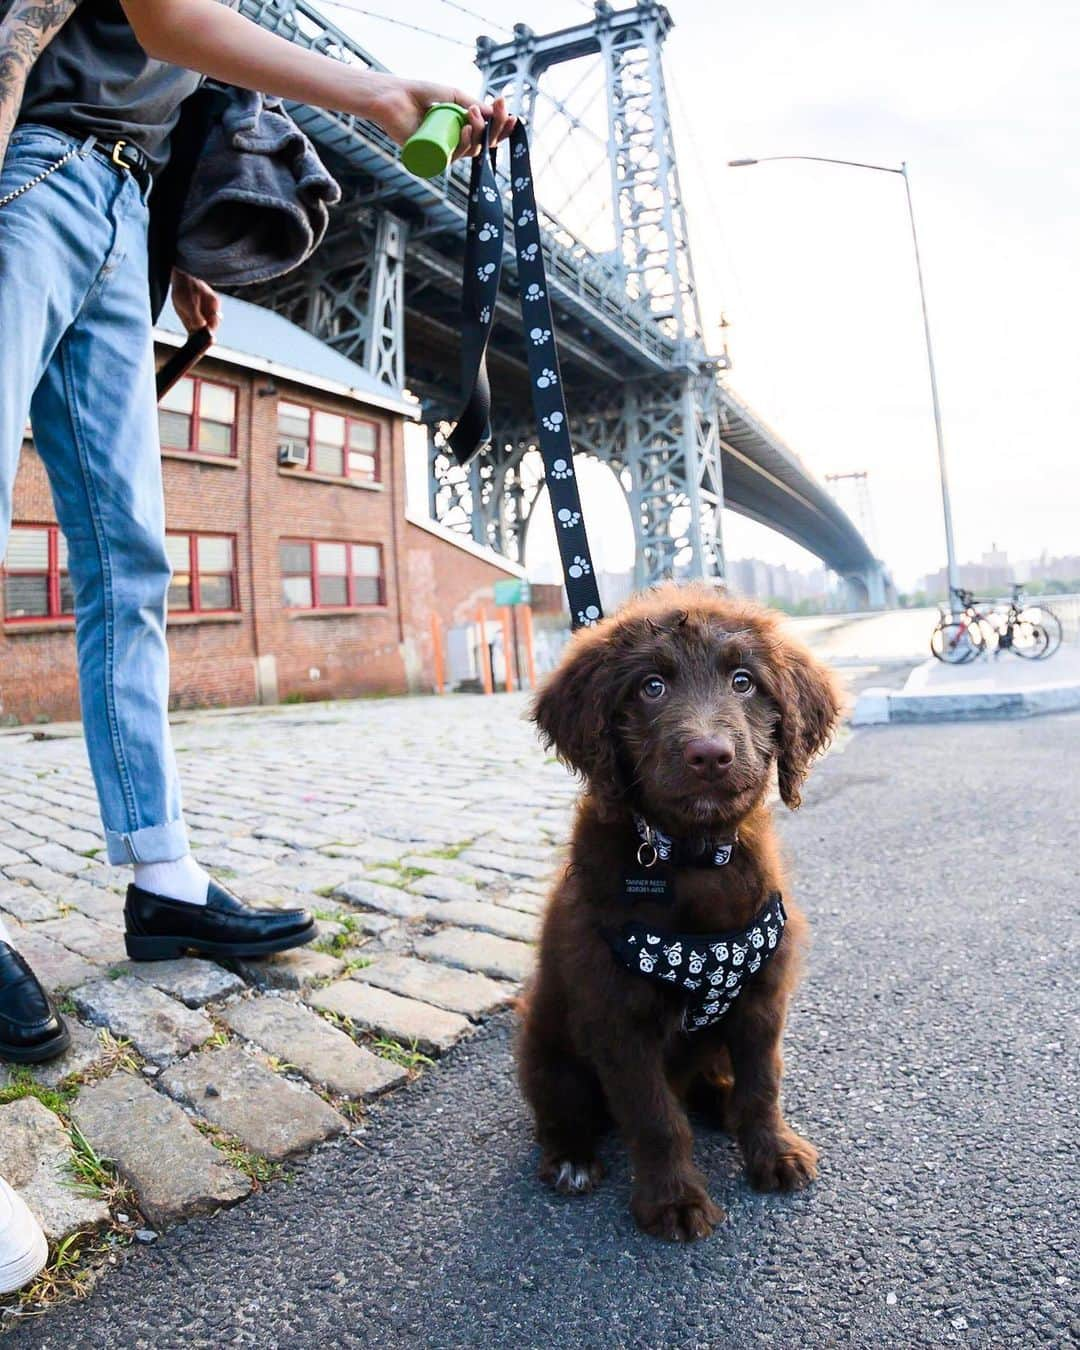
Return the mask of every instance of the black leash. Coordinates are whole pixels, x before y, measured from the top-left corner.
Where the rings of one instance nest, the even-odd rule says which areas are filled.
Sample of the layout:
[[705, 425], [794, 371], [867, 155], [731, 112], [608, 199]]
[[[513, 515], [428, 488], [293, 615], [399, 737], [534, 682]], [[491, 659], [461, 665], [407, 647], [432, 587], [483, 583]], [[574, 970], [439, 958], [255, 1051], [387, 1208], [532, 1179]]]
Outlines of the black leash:
[[[592, 625], [603, 616], [582, 510], [544, 263], [527, 136], [523, 121], [519, 119], [510, 137], [512, 206], [520, 301], [534, 412], [556, 531], [573, 629]], [[483, 152], [472, 161], [462, 292], [462, 391], [464, 407], [448, 442], [459, 465], [465, 465], [491, 441], [491, 395], [486, 356], [499, 288], [503, 253], [504, 207], [494, 171], [495, 150], [489, 151], [486, 130]]]
[[156, 377], [156, 393], [158, 401], [192, 368], [213, 343], [213, 335], [207, 326], [190, 334], [183, 346], [171, 355], [158, 371]]

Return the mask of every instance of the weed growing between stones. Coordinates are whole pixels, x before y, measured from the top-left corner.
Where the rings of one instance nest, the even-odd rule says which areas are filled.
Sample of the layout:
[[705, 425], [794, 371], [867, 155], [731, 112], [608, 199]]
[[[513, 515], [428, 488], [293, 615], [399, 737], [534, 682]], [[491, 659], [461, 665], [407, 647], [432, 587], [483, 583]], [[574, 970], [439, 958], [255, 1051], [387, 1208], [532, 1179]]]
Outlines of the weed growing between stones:
[[425, 1066], [431, 1066], [435, 1061], [418, 1050], [418, 1043], [414, 1038], [408, 1047], [388, 1037], [378, 1037], [371, 1041], [371, 1048], [375, 1053], [410, 1072], [413, 1077]]
[[103, 1200], [108, 1204], [120, 1231], [127, 1233], [132, 1218], [126, 1211], [138, 1212], [138, 1203], [133, 1190], [117, 1174], [112, 1164], [99, 1156], [77, 1125], [71, 1122], [70, 1127], [72, 1151], [68, 1166], [73, 1178], [73, 1186], [83, 1194]]
[[423, 856], [453, 860], [457, 859], [459, 855], [475, 843], [475, 839], [470, 838], [453, 845], [438, 849], [426, 849]]
[[373, 958], [369, 957], [358, 956], [345, 960], [345, 971], [349, 973], [367, 968], [374, 963]]
[[315, 949], [339, 958], [351, 948], [360, 946], [370, 940], [370, 936], [362, 931], [359, 917], [353, 914], [328, 913], [325, 917], [316, 910], [316, 916], [324, 921], [339, 925], [342, 931], [328, 935], [313, 945]]
[[417, 1077], [424, 1067], [434, 1065], [433, 1059], [419, 1051], [415, 1038], [408, 1047], [391, 1038], [361, 1033], [350, 1017], [330, 1009], [318, 1008], [317, 1013], [332, 1025], [343, 1031], [359, 1044], [407, 1071], [410, 1081]]
[[24, 1067], [16, 1067], [11, 1070], [11, 1082], [0, 1090], [0, 1106], [28, 1097], [34, 1097], [44, 1106], [67, 1123], [69, 1109], [77, 1094], [77, 1086], [66, 1082], [54, 1089], [39, 1083], [33, 1078], [30, 1070]]
[[247, 1150], [239, 1140], [218, 1126], [193, 1116], [189, 1116], [192, 1125], [221, 1151], [231, 1166], [249, 1177], [255, 1190], [259, 1190], [268, 1183], [281, 1177], [284, 1171], [283, 1165], [272, 1161], [261, 1155]]
[[49, 1263], [37, 1278], [22, 1291], [0, 1302], [0, 1311], [14, 1320], [43, 1315], [52, 1304], [62, 1300], [84, 1298], [91, 1288], [101, 1259], [112, 1254], [119, 1248], [127, 1245], [130, 1240], [119, 1232], [113, 1233], [79, 1231], [67, 1236], [52, 1249]]

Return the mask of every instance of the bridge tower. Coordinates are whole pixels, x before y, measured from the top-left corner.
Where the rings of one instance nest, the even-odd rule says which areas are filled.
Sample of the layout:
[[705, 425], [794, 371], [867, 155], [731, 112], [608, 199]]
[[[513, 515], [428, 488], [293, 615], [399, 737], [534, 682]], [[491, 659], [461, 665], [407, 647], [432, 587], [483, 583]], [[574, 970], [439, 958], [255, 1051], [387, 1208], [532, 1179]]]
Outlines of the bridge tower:
[[723, 499], [717, 371], [727, 363], [706, 353], [661, 58], [664, 41], [673, 24], [666, 7], [651, 0], [617, 11], [605, 0], [597, 0], [592, 21], [542, 36], [519, 22], [508, 42], [479, 38], [476, 59], [489, 94], [501, 94], [535, 126], [543, 77], [555, 67], [598, 55], [603, 64], [606, 84], [611, 212], [615, 231], [611, 258], [631, 300], [674, 340], [676, 357], [669, 373], [624, 385], [620, 405], [601, 421], [613, 430], [609, 443], [589, 446], [615, 469], [629, 502], [636, 540], [635, 585], [644, 586], [667, 577], [720, 578], [724, 571], [720, 521]]
[[[876, 528], [870, 491], [868, 470], [855, 470], [846, 472], [825, 473], [824, 480], [828, 490], [839, 505], [844, 506], [843, 498], [845, 494], [854, 498], [854, 518], [863, 537], [872, 553], [876, 554], [877, 548]], [[845, 575], [849, 606], [852, 610], [865, 608], [880, 609], [896, 603], [896, 590], [890, 574], [880, 559], [875, 557], [874, 562], [856, 572]]]

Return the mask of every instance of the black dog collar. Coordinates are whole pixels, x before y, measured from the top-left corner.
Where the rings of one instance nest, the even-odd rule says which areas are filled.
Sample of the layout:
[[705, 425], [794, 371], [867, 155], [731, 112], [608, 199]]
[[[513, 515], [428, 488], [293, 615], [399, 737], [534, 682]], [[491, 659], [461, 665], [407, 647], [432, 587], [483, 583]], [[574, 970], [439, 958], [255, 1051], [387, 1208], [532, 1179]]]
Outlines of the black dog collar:
[[634, 822], [640, 841], [637, 856], [638, 863], [645, 868], [652, 867], [658, 862], [674, 867], [717, 867], [726, 865], [731, 859], [738, 837], [737, 833], [730, 841], [716, 841], [700, 840], [696, 841], [678, 840], [649, 825], [643, 817], [635, 813]]
[[619, 931], [605, 934], [614, 954], [629, 970], [665, 984], [685, 997], [683, 1028], [689, 1032], [712, 1026], [722, 1019], [754, 974], [769, 960], [780, 944], [787, 918], [780, 892], [774, 892], [747, 928], [719, 933], [673, 933], [635, 921], [624, 923]]

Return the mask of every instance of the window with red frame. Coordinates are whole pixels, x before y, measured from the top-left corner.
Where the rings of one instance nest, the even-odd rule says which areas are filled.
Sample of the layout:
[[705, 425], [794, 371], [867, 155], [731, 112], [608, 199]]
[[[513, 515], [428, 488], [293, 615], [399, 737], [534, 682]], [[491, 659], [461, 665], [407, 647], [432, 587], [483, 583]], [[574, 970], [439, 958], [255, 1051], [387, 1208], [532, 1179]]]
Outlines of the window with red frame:
[[384, 583], [381, 546], [331, 541], [283, 540], [279, 544], [283, 603], [289, 609], [324, 609], [376, 606], [384, 604]]
[[237, 612], [239, 608], [236, 569], [235, 537], [224, 535], [185, 534], [168, 533], [166, 539], [167, 552], [173, 568], [173, 576], [168, 595], [169, 612], [209, 613]]
[[234, 387], [198, 378], [184, 377], [161, 400], [159, 406], [159, 430], [162, 449], [219, 456], [229, 458], [235, 455], [236, 391]]
[[73, 592], [68, 572], [67, 543], [58, 526], [15, 525], [11, 528], [4, 567], [4, 614], [7, 621], [71, 617], [74, 612]]
[[309, 471], [335, 477], [344, 477], [373, 482], [379, 479], [379, 429], [376, 423], [311, 408], [303, 405], [282, 401], [278, 405], [278, 449], [299, 450], [306, 455], [306, 467]]

